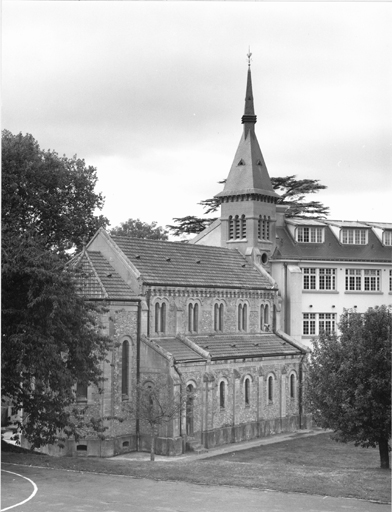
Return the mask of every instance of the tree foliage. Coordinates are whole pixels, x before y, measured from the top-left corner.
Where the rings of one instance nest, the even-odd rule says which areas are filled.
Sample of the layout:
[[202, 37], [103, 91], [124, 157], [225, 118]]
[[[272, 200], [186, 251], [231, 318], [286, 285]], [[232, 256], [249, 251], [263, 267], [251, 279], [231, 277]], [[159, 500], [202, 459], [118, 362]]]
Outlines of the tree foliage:
[[97, 306], [83, 300], [76, 290], [77, 283], [74, 273], [64, 266], [64, 261], [51, 251], [44, 250], [33, 238], [24, 236], [3, 242], [2, 287], [2, 397], [10, 400], [15, 411], [23, 409], [23, 419], [19, 426], [28, 441], [35, 447], [54, 442], [62, 428], [71, 425], [69, 407], [75, 400], [74, 386], [78, 382], [99, 384], [101, 376], [100, 364], [108, 347], [108, 339], [101, 334]]
[[[285, 217], [292, 217], [297, 216], [315, 218], [325, 218], [329, 213], [329, 208], [317, 201], [306, 201], [307, 195], [316, 193], [327, 188], [326, 186], [321, 184], [319, 180], [313, 180], [309, 179], [297, 180], [295, 175], [283, 177], [271, 177], [272, 188], [281, 196], [276, 203], [287, 206]], [[217, 217], [207, 217], [188, 216], [179, 218], [173, 218], [174, 224], [166, 226], [174, 236], [197, 234], [201, 232], [217, 219]], [[221, 202], [220, 197], [212, 197], [197, 203], [202, 206], [204, 210], [204, 215], [208, 215], [215, 212], [219, 209]], [[218, 183], [225, 183], [225, 180]]]
[[307, 385], [307, 398], [309, 407], [317, 424], [322, 427], [333, 429], [335, 439], [344, 442], [353, 441], [357, 445], [365, 447], [379, 447], [381, 463], [381, 467], [389, 468], [388, 444], [391, 434], [391, 348], [392, 316], [391, 309], [385, 306], [368, 309], [363, 316], [358, 313], [344, 312], [339, 325], [340, 335], [329, 336], [323, 335], [314, 342], [310, 360]]
[[146, 382], [137, 384], [134, 388], [130, 402], [124, 405], [124, 411], [139, 420], [142, 426], [146, 426], [150, 434], [151, 442], [151, 451], [150, 460], [155, 461], [155, 443], [158, 433], [159, 427], [168, 423], [181, 416], [182, 412], [189, 402], [189, 400], [194, 398], [194, 394], [188, 391], [174, 390], [168, 377], [162, 375], [154, 378]]
[[108, 221], [104, 216], [95, 216], [95, 211], [102, 209], [104, 202], [103, 195], [94, 191], [98, 178], [94, 167], [85, 165], [84, 159], [61, 157], [55, 152], [42, 150], [32, 135], [19, 133], [15, 135], [5, 129], [2, 133], [2, 229], [3, 237], [27, 234], [40, 237], [42, 246], [58, 252], [82, 247], [84, 239], [89, 239], [99, 227], [108, 225]]
[[78, 293], [75, 271], [66, 266], [68, 249], [82, 245], [84, 238], [92, 235], [99, 226], [106, 224], [106, 219], [94, 216], [94, 210], [103, 206], [103, 196], [94, 192], [97, 179], [94, 167], [86, 167], [82, 159], [59, 157], [55, 152], [42, 151], [32, 135], [15, 135], [5, 130], [2, 136], [2, 340], [2, 398], [13, 405], [14, 413], [23, 409], [23, 416], [20, 421], [20, 430], [34, 447], [54, 442], [63, 428], [74, 429], [75, 423], [71, 417], [71, 405], [75, 400], [75, 382], [99, 384], [101, 376], [100, 364], [108, 347], [108, 340], [101, 332], [98, 319], [100, 311], [98, 307], [84, 300]]
[[160, 226], [158, 226], [156, 221], [154, 221], [150, 224], [142, 221], [139, 219], [130, 219], [122, 223], [118, 226], [113, 228], [108, 232], [112, 235], [123, 236], [128, 236], [134, 238], [138, 238], [160, 240], [168, 240], [168, 231]]

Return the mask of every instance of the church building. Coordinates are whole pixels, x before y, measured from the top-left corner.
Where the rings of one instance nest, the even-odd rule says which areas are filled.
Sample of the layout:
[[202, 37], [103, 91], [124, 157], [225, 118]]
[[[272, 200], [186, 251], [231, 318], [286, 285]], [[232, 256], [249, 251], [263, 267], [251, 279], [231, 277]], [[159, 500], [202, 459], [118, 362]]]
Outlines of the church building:
[[148, 240], [109, 235], [101, 228], [71, 263], [83, 271], [82, 292], [85, 297], [106, 305], [101, 324], [113, 342], [102, 372], [105, 378], [101, 388], [77, 386], [77, 403], [87, 409], [87, 414], [103, 421], [105, 429], [101, 435], [88, 431], [79, 441], [68, 439], [63, 447], [49, 447], [50, 452], [59, 455], [111, 456], [135, 450], [149, 451], [150, 438], [142, 423], [126, 412], [136, 385], [145, 385], [162, 377], [173, 394], [178, 390], [191, 391], [194, 397], [181, 414], [160, 427], [156, 448], [157, 454], [176, 455], [279, 433], [311, 428], [311, 417], [305, 410], [306, 343], [321, 330], [335, 331], [338, 315], [346, 305], [364, 310], [371, 305], [386, 303], [392, 291], [391, 248], [392, 224], [350, 223], [301, 219], [286, 219], [275, 192], [255, 133], [255, 116], [250, 64], [247, 73], [245, 108], [242, 118], [243, 132], [223, 191], [218, 194], [221, 204], [221, 217], [188, 243]]

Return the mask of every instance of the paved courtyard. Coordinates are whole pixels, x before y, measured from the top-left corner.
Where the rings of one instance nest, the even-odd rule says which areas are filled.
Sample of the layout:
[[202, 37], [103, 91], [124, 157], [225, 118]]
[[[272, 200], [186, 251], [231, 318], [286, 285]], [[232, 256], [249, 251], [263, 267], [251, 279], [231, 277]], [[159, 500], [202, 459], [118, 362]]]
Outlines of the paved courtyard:
[[250, 512], [390, 512], [390, 505], [382, 505], [354, 499], [336, 498], [298, 494], [288, 494], [271, 491], [264, 491], [232, 487], [195, 485], [181, 482], [166, 482], [120, 476], [68, 471], [7, 464], [2, 464], [2, 511], [11, 510], [18, 512], [89, 512], [237, 512], [245, 509]]

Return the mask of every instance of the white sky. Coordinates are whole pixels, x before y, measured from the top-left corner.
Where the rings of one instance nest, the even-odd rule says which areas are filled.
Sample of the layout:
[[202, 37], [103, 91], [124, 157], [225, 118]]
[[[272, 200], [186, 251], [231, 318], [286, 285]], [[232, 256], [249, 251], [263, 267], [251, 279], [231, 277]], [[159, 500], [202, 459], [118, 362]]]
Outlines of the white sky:
[[130, 218], [166, 225], [175, 217], [203, 214], [197, 203], [220, 192], [223, 186], [216, 183], [227, 177], [242, 131], [241, 119], [244, 105], [248, 45], [252, 52], [252, 76], [257, 119], [256, 132], [271, 177], [295, 174], [300, 178], [320, 179], [329, 189], [313, 197], [331, 208], [331, 219], [363, 220], [392, 222], [392, 3], [353, 3], [325, 2], [320, 3], [204, 2], [4, 1], [2, 5], [3, 41], [2, 128], [13, 132], [32, 133], [43, 149], [53, 149], [68, 156], [76, 154], [98, 169], [98, 189], [107, 197], [103, 214], [109, 218], [112, 227]]

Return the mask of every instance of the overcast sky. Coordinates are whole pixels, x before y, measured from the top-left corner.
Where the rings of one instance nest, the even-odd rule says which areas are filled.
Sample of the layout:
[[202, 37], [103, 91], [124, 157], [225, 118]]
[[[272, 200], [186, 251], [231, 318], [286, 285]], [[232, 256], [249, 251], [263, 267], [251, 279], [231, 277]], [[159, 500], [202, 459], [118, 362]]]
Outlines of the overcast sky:
[[197, 203], [223, 190], [217, 182], [227, 177], [241, 135], [246, 81], [248, 45], [252, 53], [252, 75], [257, 121], [256, 132], [271, 177], [295, 174], [300, 178], [320, 179], [329, 188], [315, 197], [331, 208], [331, 219], [363, 220], [392, 222], [392, 43], [391, 39], [392, 3], [358, 3], [183, 2], [3, 1], [3, 50], [2, 127], [13, 132], [32, 133], [43, 149], [51, 149], [68, 156], [76, 154], [98, 169], [98, 189], [107, 197], [103, 214], [109, 218], [112, 227], [132, 217], [166, 226], [175, 217], [203, 214]]

